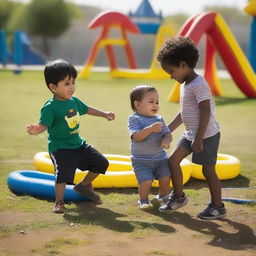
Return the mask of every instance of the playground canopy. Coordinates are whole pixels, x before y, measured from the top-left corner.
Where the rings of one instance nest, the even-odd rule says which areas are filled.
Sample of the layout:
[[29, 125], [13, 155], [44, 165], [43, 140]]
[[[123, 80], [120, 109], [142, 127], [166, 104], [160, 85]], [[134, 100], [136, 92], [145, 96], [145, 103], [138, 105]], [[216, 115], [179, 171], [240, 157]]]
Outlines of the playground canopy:
[[141, 32], [141, 33], [150, 34], [156, 34], [160, 25], [161, 25], [162, 21], [162, 15], [160, 11], [159, 14], [156, 14], [148, 0], [142, 0], [138, 8], [134, 13], [130, 12], [129, 11], [129, 16], [132, 20], [139, 28]]

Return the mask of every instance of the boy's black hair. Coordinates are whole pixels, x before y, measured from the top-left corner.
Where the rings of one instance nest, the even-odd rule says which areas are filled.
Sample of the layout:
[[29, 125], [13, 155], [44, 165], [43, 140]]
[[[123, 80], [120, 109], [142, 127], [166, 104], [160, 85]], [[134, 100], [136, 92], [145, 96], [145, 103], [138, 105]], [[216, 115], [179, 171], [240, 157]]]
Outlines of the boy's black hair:
[[186, 37], [177, 37], [166, 41], [163, 46], [160, 50], [157, 56], [157, 59], [160, 63], [172, 65], [177, 67], [179, 66], [181, 61], [183, 61], [191, 68], [195, 68], [197, 62], [199, 57], [199, 53], [197, 48], [195, 44], [190, 38]]
[[63, 80], [68, 76], [74, 78], [75, 80], [77, 76], [77, 72], [74, 66], [68, 62], [62, 59], [55, 59], [57, 60], [49, 61], [46, 65], [44, 71], [45, 82], [46, 82], [48, 88], [50, 89], [49, 86], [50, 83], [57, 85], [58, 82]]
[[144, 95], [149, 92], [157, 92], [157, 90], [153, 87], [149, 85], [139, 85], [135, 87], [131, 90], [130, 97], [131, 109], [132, 107], [133, 111], [136, 111], [136, 108], [134, 102], [137, 101], [141, 101]]

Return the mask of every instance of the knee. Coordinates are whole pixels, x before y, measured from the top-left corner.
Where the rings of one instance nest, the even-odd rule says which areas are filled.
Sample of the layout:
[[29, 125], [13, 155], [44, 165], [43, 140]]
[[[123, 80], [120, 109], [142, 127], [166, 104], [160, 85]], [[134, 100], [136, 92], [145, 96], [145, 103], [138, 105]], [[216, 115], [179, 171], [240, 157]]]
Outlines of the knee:
[[181, 164], [179, 163], [181, 162], [178, 158], [173, 155], [172, 154], [169, 158], [169, 165], [171, 168], [176, 166]]
[[102, 160], [98, 162], [98, 167], [100, 171], [105, 173], [109, 166], [109, 162], [105, 157], [101, 159]]
[[216, 176], [216, 174], [214, 166], [208, 165], [210, 166], [204, 165], [206, 166], [202, 166], [202, 172], [204, 176], [206, 179], [210, 178], [214, 176]]

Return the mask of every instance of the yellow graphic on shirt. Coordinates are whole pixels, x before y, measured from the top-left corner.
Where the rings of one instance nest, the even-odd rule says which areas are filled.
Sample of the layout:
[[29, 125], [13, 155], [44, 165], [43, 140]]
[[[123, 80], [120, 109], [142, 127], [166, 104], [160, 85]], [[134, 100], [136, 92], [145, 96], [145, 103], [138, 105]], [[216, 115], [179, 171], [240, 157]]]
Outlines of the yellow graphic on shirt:
[[80, 117], [79, 113], [74, 110], [75, 109], [70, 109], [68, 113], [65, 117], [65, 119], [69, 127], [70, 128], [72, 129], [76, 127], [80, 122]]

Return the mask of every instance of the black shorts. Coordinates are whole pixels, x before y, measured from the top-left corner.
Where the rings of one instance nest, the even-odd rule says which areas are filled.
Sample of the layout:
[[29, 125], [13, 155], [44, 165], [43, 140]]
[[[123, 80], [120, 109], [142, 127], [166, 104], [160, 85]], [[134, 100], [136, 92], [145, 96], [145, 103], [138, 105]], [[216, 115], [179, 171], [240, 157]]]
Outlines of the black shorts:
[[105, 174], [109, 164], [108, 160], [99, 152], [90, 145], [85, 144], [77, 149], [60, 149], [51, 153], [50, 156], [53, 163], [55, 169], [56, 183], [62, 183], [73, 184], [74, 178], [75, 173], [76, 169], [80, 169], [82, 172], [87, 170], [91, 172]]
[[[213, 136], [204, 139], [203, 142], [203, 151], [196, 153], [193, 152], [192, 157], [192, 162], [196, 164], [203, 165], [215, 165], [217, 160], [217, 154], [219, 145], [220, 137], [220, 132], [219, 132]], [[177, 145], [185, 148], [192, 153], [192, 141], [187, 140], [183, 135], [182, 138], [178, 141]]]

